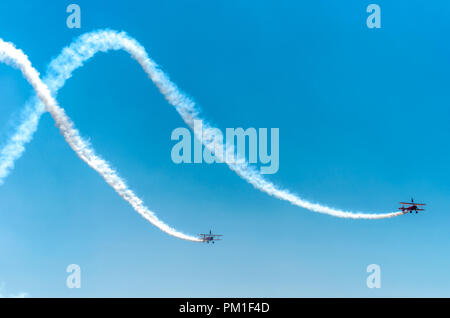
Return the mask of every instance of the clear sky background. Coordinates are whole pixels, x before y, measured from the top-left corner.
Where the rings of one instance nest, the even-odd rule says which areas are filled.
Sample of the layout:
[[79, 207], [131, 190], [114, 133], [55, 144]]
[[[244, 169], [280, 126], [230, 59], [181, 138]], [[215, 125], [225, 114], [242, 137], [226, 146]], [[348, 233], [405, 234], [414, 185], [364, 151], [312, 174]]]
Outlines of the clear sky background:
[[[145, 203], [164, 221], [185, 233], [196, 234], [211, 230], [226, 236], [215, 246], [187, 242], [166, 235], [139, 216], [101, 178], [75, 155], [61, 136], [49, 114], [43, 115], [37, 134], [0, 190], [0, 280], [6, 293], [45, 297], [134, 296], [138, 297], [267, 296], [275, 297], [326, 296], [376, 297], [387, 296], [450, 296], [449, 253], [450, 197], [449, 94], [450, 46], [448, 41], [450, 8], [449, 1], [376, 1], [381, 7], [382, 29], [367, 29], [367, 1], [76, 1], [82, 8], [82, 29], [76, 30], [66, 28], [68, 1], [13, 1], [0, 2], [0, 38], [13, 42], [27, 54], [35, 67], [45, 75], [47, 63], [78, 35], [99, 28], [124, 30], [137, 39], [180, 87], [201, 105], [204, 116], [221, 128], [280, 128], [280, 170], [267, 178], [309, 200], [352, 211], [389, 212], [398, 209], [398, 202], [413, 197], [428, 204], [425, 213], [375, 221], [339, 219], [310, 212], [260, 193], [222, 164], [175, 165], [170, 158], [172, 129], [185, 126], [178, 114], [163, 98], [135, 61], [122, 52], [98, 55], [74, 75], [60, 92], [57, 100], [100, 154], [114, 165]], [[32, 90], [18, 71], [0, 64], [0, 142], [4, 143]], [[66, 266], [74, 263], [81, 266], [82, 289], [66, 288]], [[366, 267], [373, 263], [381, 266], [381, 289], [366, 288]]]

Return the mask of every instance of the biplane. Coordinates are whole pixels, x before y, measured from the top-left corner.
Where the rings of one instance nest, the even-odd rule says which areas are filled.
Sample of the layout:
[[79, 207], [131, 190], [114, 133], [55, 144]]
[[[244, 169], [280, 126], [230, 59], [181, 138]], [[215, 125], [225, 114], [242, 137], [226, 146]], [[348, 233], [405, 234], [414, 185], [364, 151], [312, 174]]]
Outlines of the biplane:
[[[420, 207], [427, 205], [423, 203], [415, 203], [413, 199], [414, 198], [411, 198], [411, 202], [401, 202], [399, 203], [403, 205], [398, 209], [402, 211], [405, 213], [412, 213], [414, 210], [417, 214], [418, 212], [419, 211], [424, 211], [424, 209]], [[408, 206], [405, 206], [406, 205]]]
[[223, 240], [219, 238], [217, 238], [222, 236], [224, 235], [216, 234], [212, 234], [211, 230], [210, 229], [209, 234], [199, 234], [200, 238], [203, 241], [201, 242], [207, 243], [209, 244], [210, 242], [214, 244], [216, 242], [214, 241]]

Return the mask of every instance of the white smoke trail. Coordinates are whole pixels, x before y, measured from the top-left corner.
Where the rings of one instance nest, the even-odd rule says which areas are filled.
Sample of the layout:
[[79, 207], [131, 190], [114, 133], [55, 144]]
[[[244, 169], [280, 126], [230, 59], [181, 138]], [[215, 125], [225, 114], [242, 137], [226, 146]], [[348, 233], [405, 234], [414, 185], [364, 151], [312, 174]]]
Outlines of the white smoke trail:
[[[215, 128], [201, 118], [194, 102], [178, 89], [176, 85], [172, 83], [166, 74], [158, 68], [157, 64], [149, 58], [144, 48], [135, 40], [122, 32], [106, 30], [101, 30], [82, 35], [68, 47], [64, 48], [62, 53], [50, 63], [48, 74], [44, 80], [53, 94], [56, 95], [57, 91], [62, 87], [67, 79], [71, 77], [73, 71], [98, 52], [105, 52], [109, 50], [125, 50], [138, 62], [170, 104], [173, 105], [186, 123], [209, 150], [215, 153], [219, 160], [224, 161], [223, 155], [213, 150], [220, 149], [223, 145], [214, 132]], [[226, 161], [230, 168], [256, 188], [279, 199], [287, 201], [295, 205], [312, 211], [331, 215], [336, 217], [362, 219], [378, 219], [394, 217], [404, 214], [403, 212], [396, 212], [380, 214], [376, 213], [367, 213], [344, 211], [307, 201], [288, 191], [284, 190], [267, 180], [244, 160], [240, 159], [233, 161]], [[8, 144], [0, 154], [0, 183], [13, 165], [14, 160], [19, 157], [23, 151], [25, 143], [31, 140], [32, 135], [36, 129], [39, 118], [46, 108], [38, 103], [33, 107], [27, 107], [26, 119]], [[203, 120], [203, 131], [194, 131], [194, 120]], [[227, 145], [225, 156], [232, 154], [228, 158], [234, 158], [234, 148]], [[1, 169], [2, 167], [7, 167], [5, 174]]]
[[29, 296], [28, 293], [24, 292], [21, 292], [17, 294], [11, 294], [6, 292], [5, 289], [5, 283], [1, 282], [3, 283], [0, 283], [0, 299], [3, 298], [25, 298]]
[[139, 213], [149, 221], [163, 231], [173, 236], [186, 240], [200, 242], [199, 238], [184, 234], [170, 227], [158, 219], [154, 213], [148, 209], [138, 197], [128, 188], [124, 182], [108, 164], [108, 163], [98, 156], [85, 140], [83, 140], [79, 134], [78, 130], [74, 128], [74, 124], [65, 113], [52, 96], [48, 87], [41, 80], [38, 73], [33, 67], [27, 57], [21, 50], [17, 49], [11, 44], [0, 39], [0, 61], [8, 65], [18, 68], [27, 80], [32, 86], [41, 102], [45, 105], [45, 108], [52, 116], [65, 139], [78, 156], [101, 175], [109, 185]]

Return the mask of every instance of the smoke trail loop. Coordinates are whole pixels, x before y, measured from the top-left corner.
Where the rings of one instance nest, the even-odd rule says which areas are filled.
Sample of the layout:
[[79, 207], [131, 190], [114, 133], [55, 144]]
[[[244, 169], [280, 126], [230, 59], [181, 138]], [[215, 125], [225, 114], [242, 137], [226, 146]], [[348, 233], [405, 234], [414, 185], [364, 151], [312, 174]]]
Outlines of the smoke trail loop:
[[[282, 189], [265, 178], [242, 158], [237, 158], [233, 161], [224, 160], [224, 156], [228, 158], [234, 158], [234, 148], [228, 144], [225, 148], [225, 153], [221, 154], [214, 151], [223, 147], [222, 142], [213, 133], [216, 128], [202, 118], [196, 104], [179, 89], [148, 55], [145, 49], [135, 40], [123, 32], [119, 32], [108, 30], [100, 30], [82, 35], [69, 46], [64, 48], [59, 56], [52, 60], [48, 68], [47, 74], [42, 82], [37, 71], [33, 68], [25, 55], [10, 44], [1, 41], [0, 61], [4, 62], [19, 68], [36, 91], [39, 99], [33, 98], [27, 103], [23, 115], [24, 120], [18, 127], [14, 134], [0, 152], [0, 185], [14, 167], [14, 163], [23, 153], [26, 145], [31, 139], [36, 130], [40, 117], [46, 110], [50, 112], [66, 140], [79, 157], [100, 174], [134, 209], [159, 228], [172, 235], [185, 239], [194, 240], [198, 239], [178, 232], [157, 219], [153, 212], [149, 211], [111, 167], [103, 159], [96, 155], [93, 149], [86, 141], [82, 139], [63, 109], [58, 106], [55, 99], [58, 91], [72, 75], [73, 71], [80, 67], [98, 52], [106, 52], [112, 50], [123, 50], [129, 53], [131, 57], [137, 61], [165, 98], [176, 110], [198, 138], [213, 153], [222, 161], [226, 162], [231, 169], [257, 189], [277, 198], [289, 202], [294, 205], [315, 212], [327, 214], [337, 217], [359, 219], [379, 219], [395, 217], [405, 213], [395, 212], [381, 214], [345, 211], [310, 202], [303, 199], [287, 190]], [[194, 131], [194, 120], [202, 120], [204, 128], [202, 131]]]
[[[45, 110], [49, 112], [55, 121], [62, 134], [69, 145], [81, 159], [100, 174], [110, 186], [140, 214], [150, 222], [166, 233], [181, 239], [198, 242], [202, 242], [199, 238], [182, 233], [172, 228], [157, 218], [155, 214], [147, 208], [139, 198], [128, 188], [124, 182], [112, 168], [102, 158], [98, 156], [85, 140], [83, 140], [75, 128], [73, 123], [62, 108], [57, 103], [50, 93], [50, 89], [41, 80], [38, 73], [32, 66], [26, 55], [22, 51], [17, 49], [11, 44], [0, 39], [0, 61], [19, 69], [27, 80], [33, 87], [39, 99], [45, 106]], [[24, 140], [22, 137], [18, 140]]]

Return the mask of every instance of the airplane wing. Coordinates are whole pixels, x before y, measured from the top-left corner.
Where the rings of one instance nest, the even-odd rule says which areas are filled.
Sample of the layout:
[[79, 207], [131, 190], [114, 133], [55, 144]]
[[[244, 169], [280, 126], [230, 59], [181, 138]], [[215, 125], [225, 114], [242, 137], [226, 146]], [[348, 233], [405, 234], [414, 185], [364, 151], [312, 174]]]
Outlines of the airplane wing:
[[398, 202], [401, 204], [407, 205], [411, 205], [422, 206], [427, 204], [418, 203], [408, 202], [407, 202]]

